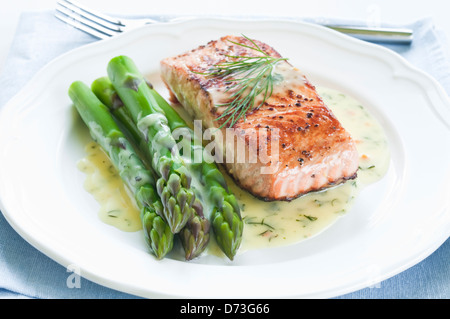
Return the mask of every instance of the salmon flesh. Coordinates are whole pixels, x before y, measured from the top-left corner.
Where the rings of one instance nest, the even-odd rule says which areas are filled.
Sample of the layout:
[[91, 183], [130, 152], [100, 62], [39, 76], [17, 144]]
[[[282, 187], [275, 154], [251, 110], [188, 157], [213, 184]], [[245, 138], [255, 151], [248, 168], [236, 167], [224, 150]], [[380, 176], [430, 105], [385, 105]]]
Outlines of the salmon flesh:
[[182, 54], [161, 60], [161, 75], [174, 100], [178, 102], [194, 120], [200, 120], [204, 129], [213, 129], [223, 137], [214, 139], [216, 161], [220, 161], [239, 186], [257, 197], [268, 201], [279, 200], [291, 200], [309, 192], [325, 189], [356, 177], [359, 158], [355, 143], [349, 134], [319, 96], [314, 86], [300, 71], [285, 60], [277, 62], [272, 71], [275, 79], [272, 93], [269, 98], [258, 97], [253, 108], [249, 109], [233, 126], [226, 122], [227, 117], [221, 117], [230, 101], [234, 89], [229, 86], [235, 79], [215, 77], [208, 73], [216, 66], [232, 60], [237, 60], [236, 56], [262, 56], [261, 52], [250, 48], [256, 45], [266, 54], [272, 57], [281, 58], [280, 54], [267, 44], [240, 36], [225, 36]]

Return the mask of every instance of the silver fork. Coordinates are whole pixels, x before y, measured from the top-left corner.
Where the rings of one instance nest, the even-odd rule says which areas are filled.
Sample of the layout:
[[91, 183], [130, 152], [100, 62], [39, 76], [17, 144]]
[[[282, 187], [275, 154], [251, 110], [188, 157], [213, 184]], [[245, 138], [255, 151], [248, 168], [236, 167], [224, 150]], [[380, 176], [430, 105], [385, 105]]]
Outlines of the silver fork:
[[[150, 19], [125, 19], [112, 17], [87, 7], [73, 0], [58, 0], [55, 15], [59, 19], [68, 24], [89, 34], [101, 39], [105, 39], [134, 28], [148, 24], [161, 23], [161, 21]], [[322, 25], [329, 28], [363, 40], [374, 42], [405, 44], [411, 44], [413, 37], [413, 31], [405, 28], [373, 28], [336, 25]], [[187, 19], [193, 17], [182, 17], [169, 20], [170, 22]]]
[[58, 0], [55, 15], [55, 17], [72, 26], [98, 38], [105, 39], [134, 28], [149, 24], [157, 23], [160, 22], [152, 19], [125, 19], [112, 17], [87, 7], [75, 1], [69, 0]]

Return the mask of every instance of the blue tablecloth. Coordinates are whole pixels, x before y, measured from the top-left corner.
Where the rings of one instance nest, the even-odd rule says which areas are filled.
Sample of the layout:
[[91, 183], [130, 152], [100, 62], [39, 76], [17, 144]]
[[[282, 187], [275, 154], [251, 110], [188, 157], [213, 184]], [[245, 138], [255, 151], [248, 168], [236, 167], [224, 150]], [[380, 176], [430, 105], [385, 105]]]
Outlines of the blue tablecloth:
[[[83, 278], [75, 288], [69, 288], [67, 282], [71, 273], [30, 245], [12, 229], [1, 213], [0, 215], [0, 298], [37, 298], [48, 299], [75, 298], [92, 299], [101, 298], [105, 299], [114, 298], [120, 299], [136, 297], [101, 286]], [[21, 17], [5, 68], [0, 76], [0, 86], [2, 90], [0, 97], [0, 108], [22, 88], [39, 69], [59, 55], [75, 48], [99, 40], [66, 25], [56, 19], [50, 11], [42, 12], [26, 12]], [[362, 299], [385, 298], [446, 299], [450, 297], [450, 240], [447, 240], [444, 244], [425, 260], [403, 272], [370, 288], [363, 289], [337, 298], [357, 298]], [[447, 38], [435, 28], [432, 19], [427, 18], [413, 23], [407, 27], [414, 29], [414, 40], [412, 46], [400, 45], [385, 45], [404, 57], [414, 65], [424, 70], [437, 79], [450, 95], [450, 66], [447, 54]]]

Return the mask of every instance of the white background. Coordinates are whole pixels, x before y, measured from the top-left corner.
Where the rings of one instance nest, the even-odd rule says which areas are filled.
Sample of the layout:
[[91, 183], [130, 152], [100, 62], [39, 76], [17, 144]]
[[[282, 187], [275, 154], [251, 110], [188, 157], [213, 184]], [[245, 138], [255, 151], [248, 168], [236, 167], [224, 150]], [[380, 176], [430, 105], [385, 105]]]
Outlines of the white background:
[[[334, 17], [372, 21], [377, 19], [384, 22], [400, 24], [411, 22], [424, 17], [433, 17], [437, 26], [445, 31], [450, 40], [450, 2], [443, 0], [404, 0], [400, 1], [396, 0], [317, 0], [313, 1], [291, 0], [257, 0], [232, 0], [222, 1], [200, 0], [130, 0], [124, 1], [102, 0], [78, 0], [79, 2], [104, 12], [126, 14], [158, 14], [197, 15], [220, 14], [224, 15], [243, 14], [253, 14], [287, 16], [297, 15], [301, 17]], [[0, 72], [1, 72], [14, 35], [17, 23], [21, 12], [31, 10], [47, 10], [55, 8], [57, 0], [15, 0], [9, 1], [3, 0], [0, 9]]]

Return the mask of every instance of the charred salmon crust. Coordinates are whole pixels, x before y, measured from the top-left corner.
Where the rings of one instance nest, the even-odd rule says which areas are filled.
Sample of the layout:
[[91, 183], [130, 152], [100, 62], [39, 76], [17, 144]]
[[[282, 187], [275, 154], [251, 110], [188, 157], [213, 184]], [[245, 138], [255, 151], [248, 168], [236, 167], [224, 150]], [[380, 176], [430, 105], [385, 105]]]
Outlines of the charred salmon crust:
[[[258, 108], [250, 110], [231, 127], [222, 124], [225, 118], [219, 119], [225, 108], [219, 105], [230, 100], [231, 91], [227, 90], [229, 83], [222, 78], [208, 76], [205, 72], [218, 64], [229, 60], [231, 56], [258, 56], [259, 52], [231, 42], [249, 45], [253, 45], [247, 38], [238, 36], [225, 36], [190, 51], [161, 61], [161, 75], [175, 101], [176, 99], [193, 119], [202, 121], [203, 128], [219, 129], [224, 138], [230, 128], [234, 137], [216, 140], [216, 156], [239, 186], [257, 197], [267, 201], [280, 200], [291, 200], [312, 191], [322, 190], [356, 177], [359, 158], [354, 141], [318, 94], [313, 84], [297, 69], [285, 61], [278, 62], [273, 71], [277, 78], [272, 95]], [[275, 57], [282, 56], [267, 44], [253, 40], [266, 54]], [[244, 146], [244, 156], [239, 158], [239, 145]]]

